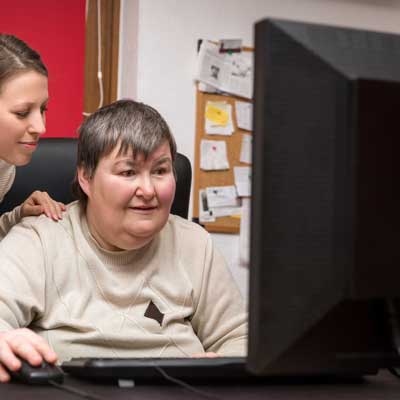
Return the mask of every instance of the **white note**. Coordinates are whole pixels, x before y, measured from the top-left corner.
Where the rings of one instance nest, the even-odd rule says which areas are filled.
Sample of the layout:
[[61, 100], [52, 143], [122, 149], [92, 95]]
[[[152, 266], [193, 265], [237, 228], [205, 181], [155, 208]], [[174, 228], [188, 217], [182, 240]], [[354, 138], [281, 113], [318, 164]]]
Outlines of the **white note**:
[[242, 137], [241, 150], [240, 157], [240, 161], [244, 163], [248, 163], [251, 164], [252, 160], [252, 136], [247, 134], [243, 134]]
[[229, 162], [227, 156], [227, 148], [225, 140], [218, 141], [208, 140], [201, 140], [200, 157], [200, 168], [204, 170], [224, 170], [229, 169]]
[[235, 186], [215, 186], [213, 187], [207, 187], [206, 189], [208, 204], [209, 208], [220, 207], [228, 207], [241, 206], [237, 195]]
[[241, 197], [246, 197], [251, 196], [251, 167], [234, 167], [234, 174], [235, 184], [237, 191], [238, 195]]
[[252, 131], [252, 117], [253, 109], [252, 104], [248, 102], [236, 101], [235, 102], [235, 107], [237, 123], [238, 127], [245, 130]]

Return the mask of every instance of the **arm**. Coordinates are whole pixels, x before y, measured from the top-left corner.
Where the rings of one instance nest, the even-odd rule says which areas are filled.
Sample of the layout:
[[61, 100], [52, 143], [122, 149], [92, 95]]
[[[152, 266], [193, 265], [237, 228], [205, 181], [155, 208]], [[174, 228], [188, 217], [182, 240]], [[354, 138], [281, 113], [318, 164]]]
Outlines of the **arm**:
[[243, 356], [246, 354], [247, 338], [247, 316], [241, 295], [228, 268], [224, 259], [214, 247], [210, 235], [205, 249], [204, 268], [201, 285], [201, 289], [195, 313], [192, 319], [192, 324], [207, 353], [212, 352], [227, 356]]
[[52, 199], [47, 192], [35, 191], [19, 206], [18, 206], [11, 211], [1, 215], [0, 220], [0, 240], [5, 237], [5, 236], [13, 226], [20, 222], [23, 217], [32, 216], [37, 216], [43, 213], [48, 217], [54, 220], [62, 219], [62, 211], [65, 211], [65, 205]]
[[[14, 181], [15, 177], [15, 166], [10, 165], [4, 162], [5, 161], [0, 161], [0, 203], [3, 202], [4, 197], [10, 189]], [[3, 214], [0, 217], [0, 241], [8, 233], [12, 226], [21, 221], [21, 206], [18, 206], [11, 211]]]
[[28, 220], [14, 227], [0, 244], [0, 374], [0, 381], [4, 382], [10, 379], [4, 366], [11, 370], [17, 370], [21, 365], [16, 356], [22, 357], [34, 365], [39, 365], [43, 357], [50, 362], [55, 362], [56, 356], [43, 339], [32, 331], [26, 328], [37, 318], [43, 314], [45, 309], [45, 284], [46, 280], [44, 266], [45, 260], [41, 243], [40, 237]]
[[0, 240], [2, 240], [14, 225], [15, 225], [21, 221], [21, 208], [22, 206], [20, 205], [13, 210], [5, 213], [0, 216]]

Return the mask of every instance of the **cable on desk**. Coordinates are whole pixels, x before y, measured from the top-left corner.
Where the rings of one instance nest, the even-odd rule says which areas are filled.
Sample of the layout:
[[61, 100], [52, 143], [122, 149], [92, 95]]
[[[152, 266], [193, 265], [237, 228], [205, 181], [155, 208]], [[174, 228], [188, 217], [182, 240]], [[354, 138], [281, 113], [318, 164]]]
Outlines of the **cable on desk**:
[[209, 399], [216, 400], [222, 400], [221, 398], [215, 395], [199, 389], [179, 379], [175, 378], [171, 376], [167, 373], [160, 367], [157, 365], [153, 365], [156, 370], [167, 380], [180, 386], [192, 392], [202, 396]]
[[100, 396], [94, 395], [87, 392], [68, 385], [58, 383], [58, 382], [53, 381], [49, 381], [49, 384], [59, 389], [76, 395], [86, 399], [95, 400], [106, 400], [106, 399]]

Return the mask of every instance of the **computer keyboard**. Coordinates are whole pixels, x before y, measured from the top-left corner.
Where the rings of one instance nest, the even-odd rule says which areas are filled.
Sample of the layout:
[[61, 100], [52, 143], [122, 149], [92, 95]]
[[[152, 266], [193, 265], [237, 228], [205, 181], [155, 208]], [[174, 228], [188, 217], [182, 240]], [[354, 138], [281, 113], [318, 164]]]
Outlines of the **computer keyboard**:
[[246, 358], [242, 357], [220, 357], [216, 358], [74, 358], [69, 361], [64, 362], [61, 366], [64, 371], [72, 376], [86, 379], [99, 380], [118, 380], [122, 379], [143, 380], [165, 380], [165, 374], [176, 379], [193, 381], [228, 380], [245, 379], [253, 377], [245, 370]]

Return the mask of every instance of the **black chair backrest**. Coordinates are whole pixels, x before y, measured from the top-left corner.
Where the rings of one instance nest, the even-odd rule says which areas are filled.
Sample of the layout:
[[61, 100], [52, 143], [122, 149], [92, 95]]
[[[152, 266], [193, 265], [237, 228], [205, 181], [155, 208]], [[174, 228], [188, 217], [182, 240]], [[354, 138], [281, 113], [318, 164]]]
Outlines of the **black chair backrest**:
[[[46, 191], [53, 198], [66, 204], [74, 200], [71, 190], [71, 184], [75, 176], [77, 153], [77, 139], [73, 138], [44, 138], [40, 140], [38, 148], [34, 154], [31, 161], [28, 165], [21, 167], [17, 167], [15, 181], [11, 189], [6, 195], [3, 201], [0, 205], [0, 214], [11, 210], [16, 206], [20, 204], [35, 190]], [[186, 156], [178, 153], [175, 162], [175, 166], [177, 177], [177, 185], [175, 198], [172, 206], [171, 213], [178, 215], [184, 218], [188, 218], [189, 203], [191, 187], [192, 172], [190, 162]]]
[[171, 209], [171, 213], [182, 217], [188, 219], [190, 196], [191, 190], [192, 174], [192, 170], [190, 162], [188, 158], [181, 153], [177, 153], [174, 165], [176, 173], [176, 191], [174, 200]]

